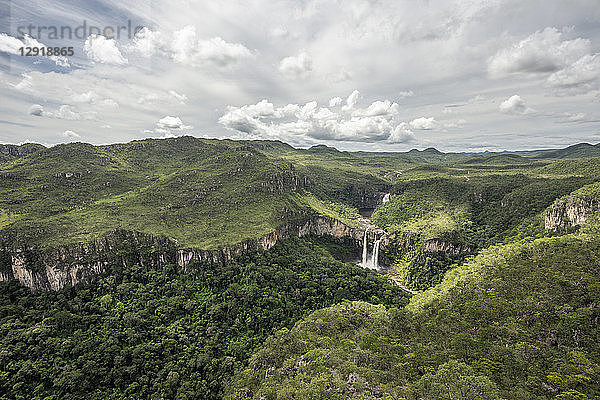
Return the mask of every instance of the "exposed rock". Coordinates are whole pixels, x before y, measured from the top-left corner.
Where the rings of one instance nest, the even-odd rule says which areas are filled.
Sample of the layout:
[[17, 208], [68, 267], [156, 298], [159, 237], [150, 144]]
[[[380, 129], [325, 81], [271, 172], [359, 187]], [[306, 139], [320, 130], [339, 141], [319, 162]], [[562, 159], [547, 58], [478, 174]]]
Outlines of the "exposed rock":
[[560, 230], [584, 224], [593, 214], [600, 210], [600, 201], [594, 197], [580, 197], [574, 198], [559, 199], [552, 204], [546, 211], [545, 216], [545, 229]]
[[[46, 290], [59, 290], [67, 286], [76, 285], [106, 271], [113, 265], [121, 265], [126, 268], [137, 264], [150, 268], [160, 269], [169, 264], [176, 265], [181, 272], [189, 272], [194, 262], [207, 262], [217, 264], [223, 264], [244, 253], [267, 250], [274, 246], [279, 240], [294, 237], [330, 235], [336, 238], [350, 238], [358, 247], [362, 243], [365, 227], [352, 228], [337, 220], [326, 216], [320, 216], [283, 225], [272, 232], [258, 239], [249, 239], [231, 246], [226, 246], [216, 250], [206, 250], [195, 248], [182, 249], [178, 247], [176, 241], [162, 237], [157, 237], [137, 232], [122, 230], [112, 231], [101, 239], [82, 244], [66, 246], [51, 250], [43, 250], [25, 247], [4, 248], [0, 254], [0, 282], [14, 279], [35, 291]], [[384, 231], [374, 229], [368, 235], [375, 238]]]
[[434, 238], [436, 239], [429, 239], [424, 242], [422, 248], [424, 253], [443, 253], [447, 256], [457, 256], [463, 254], [472, 253], [472, 247], [462, 244], [455, 244], [451, 242], [442, 240], [443, 239]]

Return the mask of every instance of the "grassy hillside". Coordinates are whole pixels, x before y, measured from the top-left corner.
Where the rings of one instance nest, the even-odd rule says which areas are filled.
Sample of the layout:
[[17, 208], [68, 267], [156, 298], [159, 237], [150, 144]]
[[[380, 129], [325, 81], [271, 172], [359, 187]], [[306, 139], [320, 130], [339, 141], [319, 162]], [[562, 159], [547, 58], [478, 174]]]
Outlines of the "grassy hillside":
[[249, 366], [239, 372], [228, 398], [279, 399], [329, 398], [398, 399], [594, 399], [600, 397], [600, 335], [598, 293], [600, 289], [600, 237], [593, 235], [572, 235], [523, 241], [491, 248], [448, 274], [441, 284], [413, 298], [405, 310], [360, 303], [345, 303], [313, 313], [290, 330], [284, 329], [269, 339], [263, 348], [251, 358]]
[[0, 145], [0, 164], [16, 159], [20, 158], [44, 149], [44, 146], [37, 144], [28, 143], [21, 145]]
[[[3, 236], [45, 246], [85, 241], [119, 227], [174, 238], [183, 246], [213, 248], [269, 233], [281, 224], [303, 216], [320, 213], [348, 220], [352, 214], [352, 205], [363, 191], [373, 191], [384, 183], [371, 182], [370, 177], [342, 170], [328, 175], [301, 167], [297, 171], [289, 161], [264, 154], [255, 147], [238, 142], [206, 140], [184, 137], [170, 140], [148, 140], [124, 144], [98, 147], [80, 143], [56, 146], [0, 166], [0, 194], [1, 226]], [[337, 194], [341, 196], [348, 206], [336, 205]], [[350, 208], [344, 215], [338, 215], [336, 210]], [[320, 196], [316, 201], [310, 190]]]

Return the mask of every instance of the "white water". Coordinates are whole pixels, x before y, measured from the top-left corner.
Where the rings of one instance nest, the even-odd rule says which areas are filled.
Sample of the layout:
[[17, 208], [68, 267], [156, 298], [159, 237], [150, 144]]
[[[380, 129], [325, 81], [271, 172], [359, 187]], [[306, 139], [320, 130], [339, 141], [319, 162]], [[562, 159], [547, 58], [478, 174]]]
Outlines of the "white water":
[[368, 246], [368, 228], [367, 228], [364, 235], [363, 244], [362, 261], [360, 264], [363, 268], [378, 269], [379, 267], [378, 263], [379, 257], [379, 249], [381, 240], [376, 240], [373, 246], [373, 251], [369, 259]]
[[388, 194], [385, 194], [382, 200], [382, 203], [385, 203], [389, 201], [390, 199], [390, 193], [386, 193]]
[[368, 227], [367, 227], [364, 234], [363, 245], [362, 262], [362, 266], [366, 266], [367, 265], [368, 251], [367, 247], [368, 245], [367, 241], [368, 239], [367, 237]]
[[373, 269], [378, 269], [379, 267], [378, 263], [379, 257], [379, 248], [381, 240], [376, 240], [374, 244], [374, 245], [371, 262], [369, 267]]

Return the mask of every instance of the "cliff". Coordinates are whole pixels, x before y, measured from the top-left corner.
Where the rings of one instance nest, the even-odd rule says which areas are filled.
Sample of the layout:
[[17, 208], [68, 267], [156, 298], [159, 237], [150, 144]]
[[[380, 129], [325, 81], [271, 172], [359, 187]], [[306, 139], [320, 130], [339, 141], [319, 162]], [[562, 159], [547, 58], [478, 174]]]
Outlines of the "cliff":
[[596, 183], [585, 187], [565, 197], [556, 200], [551, 206], [546, 209], [545, 216], [545, 228], [551, 230], [563, 230], [572, 227], [584, 224], [590, 217], [600, 210], [600, 184]]
[[[85, 243], [44, 250], [23, 246], [5, 246], [0, 249], [0, 281], [17, 280], [34, 291], [47, 290], [59, 290], [67, 286], [76, 285], [106, 271], [113, 265], [121, 265], [125, 267], [137, 265], [160, 269], [169, 264], [176, 265], [181, 272], [189, 272], [190, 266], [195, 262], [224, 263], [243, 253], [267, 250], [274, 246], [279, 240], [310, 235], [330, 235], [336, 238], [351, 238], [359, 247], [364, 235], [364, 228], [352, 228], [335, 219], [324, 216], [316, 217], [283, 225], [272, 232], [257, 239], [249, 239], [237, 244], [213, 250], [206, 250], [194, 248], [182, 249], [171, 239], [121, 229], [112, 231], [101, 239]], [[378, 235], [375, 231], [370, 235]]]

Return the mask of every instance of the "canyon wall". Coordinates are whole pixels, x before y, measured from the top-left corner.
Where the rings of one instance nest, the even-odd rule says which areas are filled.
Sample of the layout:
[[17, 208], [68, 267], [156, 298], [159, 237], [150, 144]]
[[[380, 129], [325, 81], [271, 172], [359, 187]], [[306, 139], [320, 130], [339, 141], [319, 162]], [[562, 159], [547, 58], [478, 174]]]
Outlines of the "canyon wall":
[[593, 214], [600, 210], [600, 200], [594, 196], [586, 196], [582, 197], [569, 197], [565, 199], [560, 199], [556, 201], [546, 210], [545, 217], [545, 228], [551, 230], [563, 230], [572, 227], [584, 224]]
[[[159, 269], [169, 264], [177, 265], [181, 272], [188, 272], [190, 265], [195, 262], [226, 263], [241, 254], [271, 249], [279, 240], [294, 237], [331, 235], [336, 238], [351, 238], [359, 247], [363, 240], [365, 226], [353, 228], [333, 218], [321, 216], [283, 225], [274, 231], [257, 239], [249, 239], [237, 244], [213, 250], [190, 248], [185, 249], [178, 247], [175, 241], [165, 238], [124, 230], [113, 230], [102, 238], [82, 244], [77, 244], [46, 250], [17, 246], [0, 248], [0, 281], [15, 280], [35, 291], [46, 290], [59, 290], [67, 286], [76, 285], [108, 270], [111, 266], [118, 265], [125, 267], [136, 265]], [[382, 234], [374, 230], [368, 234], [374, 237]]]

